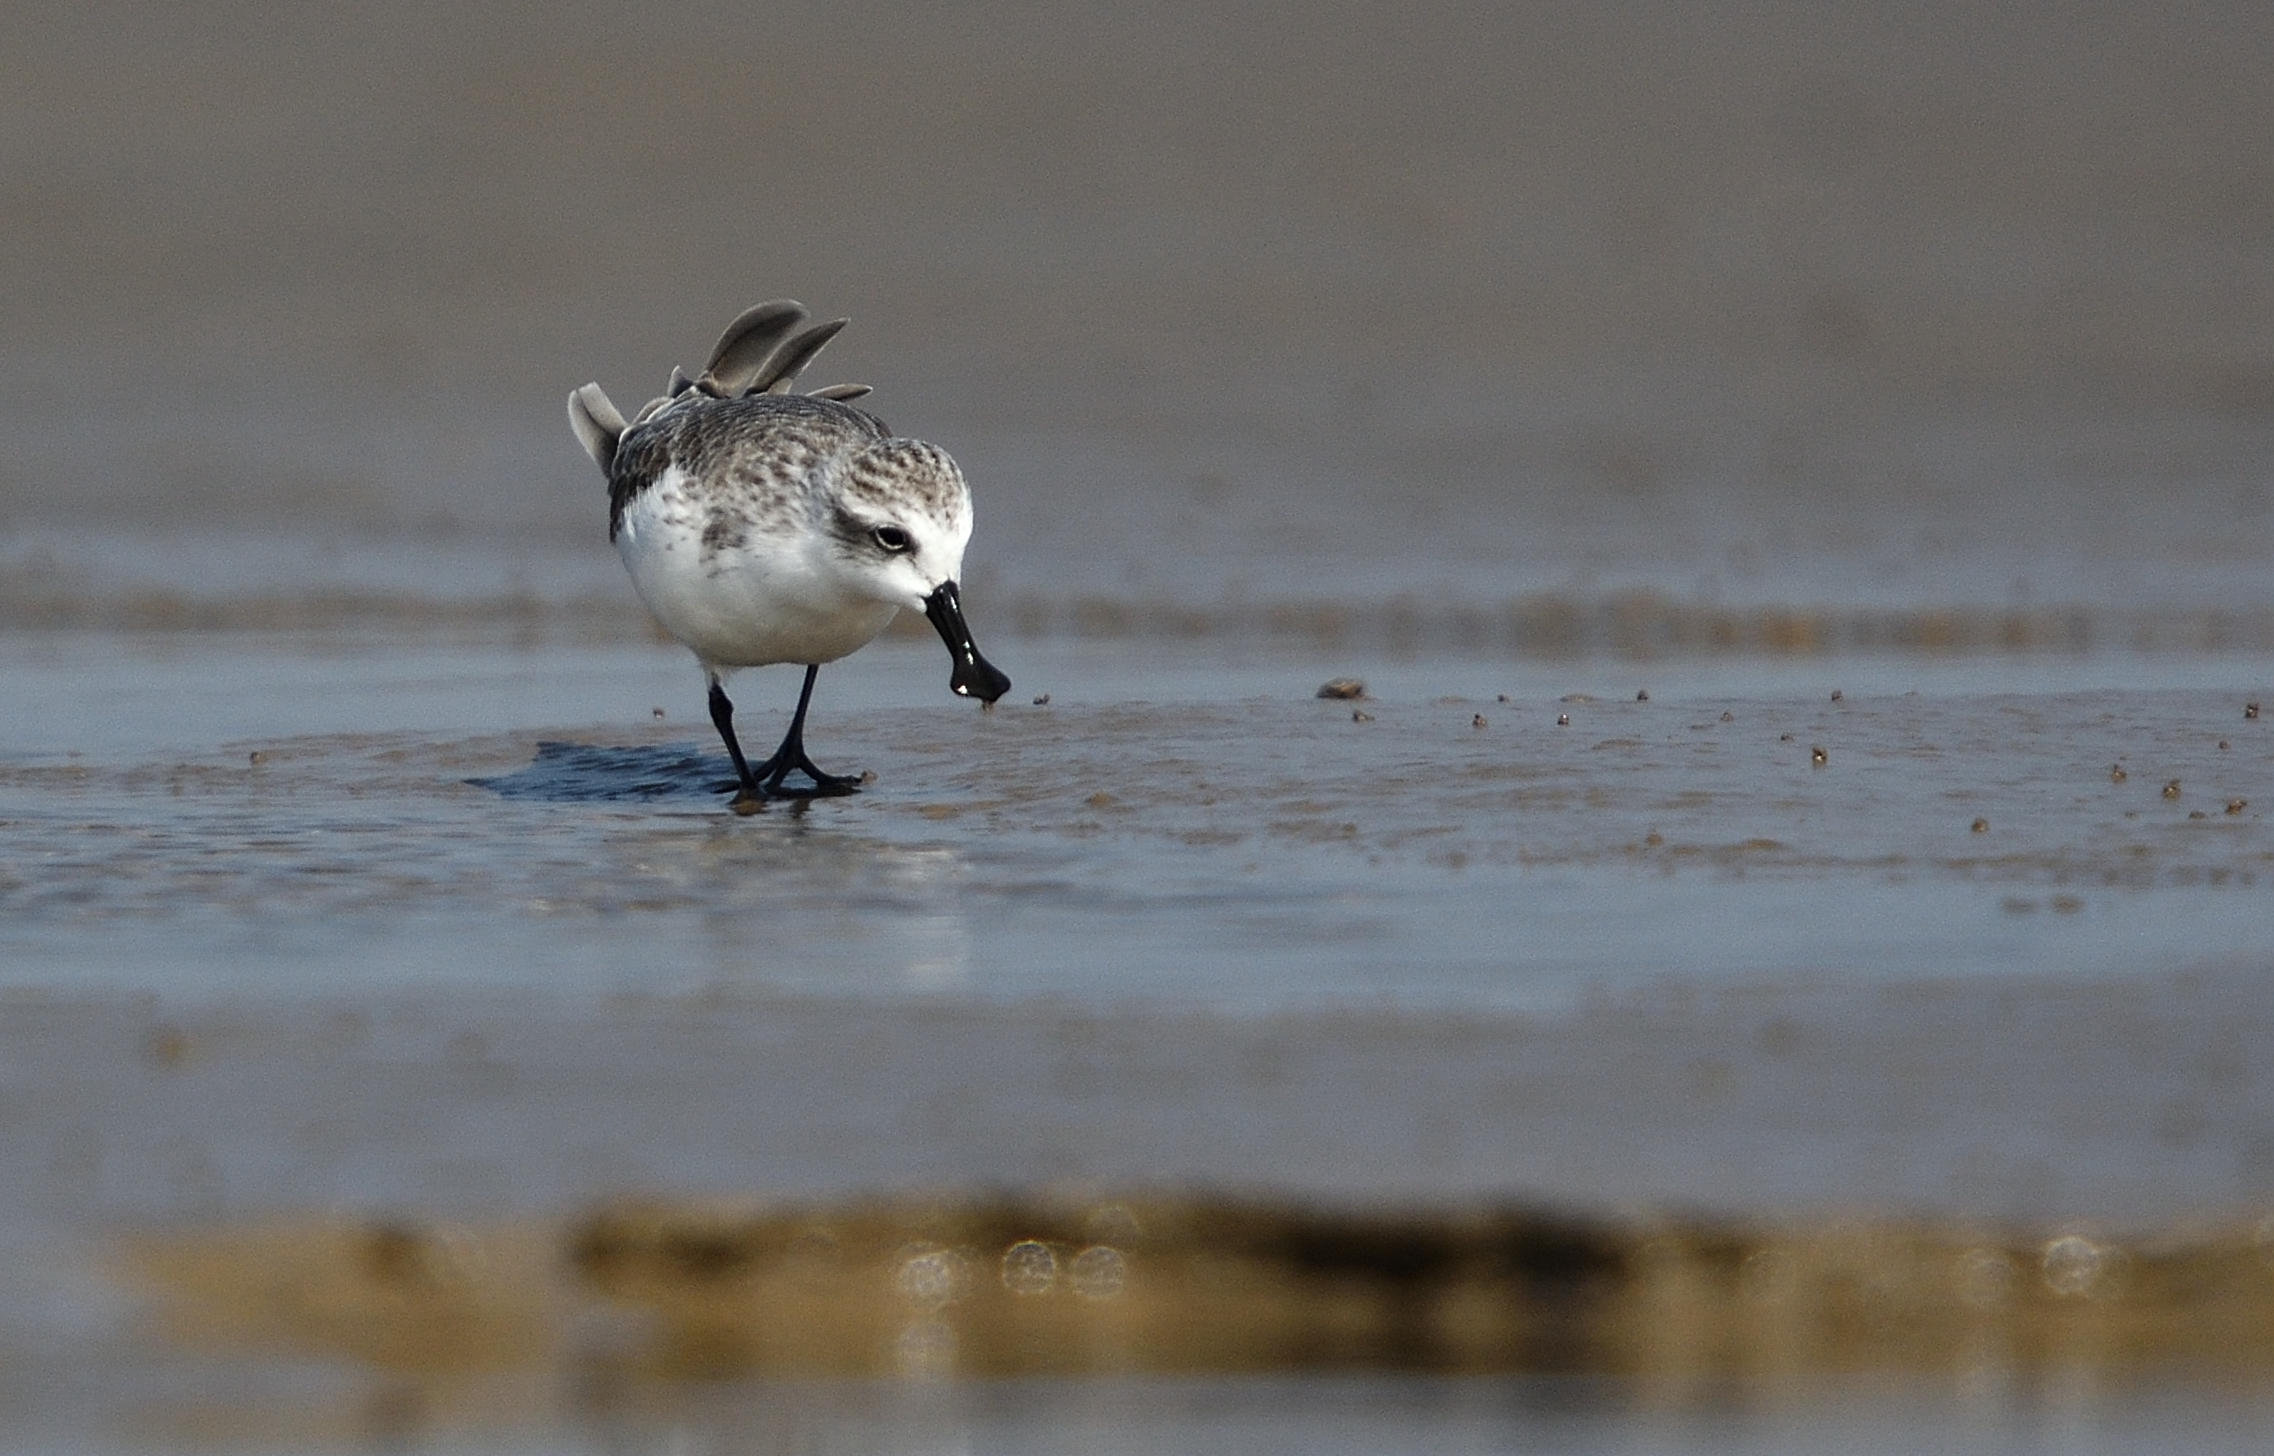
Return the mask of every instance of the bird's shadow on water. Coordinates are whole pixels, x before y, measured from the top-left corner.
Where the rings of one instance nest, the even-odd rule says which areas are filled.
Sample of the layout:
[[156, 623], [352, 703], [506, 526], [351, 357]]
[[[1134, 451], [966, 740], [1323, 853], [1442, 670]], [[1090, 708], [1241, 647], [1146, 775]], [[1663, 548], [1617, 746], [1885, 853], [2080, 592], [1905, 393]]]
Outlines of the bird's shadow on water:
[[502, 798], [559, 802], [696, 801], [714, 804], [733, 787], [734, 771], [725, 760], [704, 755], [692, 744], [615, 746], [541, 740], [534, 761], [513, 774], [465, 780], [471, 785], [486, 788]]

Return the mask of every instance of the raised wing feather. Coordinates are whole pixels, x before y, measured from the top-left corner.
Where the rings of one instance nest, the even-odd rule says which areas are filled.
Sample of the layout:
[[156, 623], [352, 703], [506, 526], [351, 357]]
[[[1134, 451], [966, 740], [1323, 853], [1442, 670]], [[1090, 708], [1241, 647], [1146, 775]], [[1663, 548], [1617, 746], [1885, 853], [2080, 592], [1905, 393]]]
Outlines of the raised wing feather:
[[604, 473], [611, 469], [618, 441], [626, 428], [626, 421], [596, 382], [587, 384], [572, 392], [568, 400], [568, 412], [571, 425], [587, 452]]
[[793, 300], [781, 299], [755, 305], [735, 318], [722, 334], [700, 378], [695, 382], [704, 392], [721, 397], [736, 397], [749, 390], [783, 341], [808, 315], [804, 307]]
[[850, 320], [842, 318], [806, 329], [781, 345], [746, 392], [786, 393], [796, 378]]

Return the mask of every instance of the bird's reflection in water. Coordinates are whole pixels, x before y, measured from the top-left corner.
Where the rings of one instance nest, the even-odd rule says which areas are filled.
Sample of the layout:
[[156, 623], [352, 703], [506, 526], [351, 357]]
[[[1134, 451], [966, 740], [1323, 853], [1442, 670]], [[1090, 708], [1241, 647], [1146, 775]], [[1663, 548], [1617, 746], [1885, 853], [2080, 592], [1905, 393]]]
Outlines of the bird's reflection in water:
[[804, 964], [829, 984], [879, 975], [918, 993], [965, 987], [970, 978], [969, 867], [959, 847], [935, 841], [944, 832], [926, 820], [927, 844], [902, 844], [873, 831], [890, 819], [863, 813], [859, 828], [847, 828], [839, 810], [801, 799], [770, 804], [760, 815], [686, 814], [679, 805], [723, 806], [720, 785], [730, 783], [717, 760], [686, 744], [625, 747], [547, 741], [525, 769], [468, 782], [510, 800], [603, 805], [638, 803], [671, 809], [604, 827], [575, 854], [535, 855], [524, 867], [545, 882], [536, 897], [554, 912], [694, 914], [712, 951], [709, 973], [725, 985], [779, 981], [785, 964]]

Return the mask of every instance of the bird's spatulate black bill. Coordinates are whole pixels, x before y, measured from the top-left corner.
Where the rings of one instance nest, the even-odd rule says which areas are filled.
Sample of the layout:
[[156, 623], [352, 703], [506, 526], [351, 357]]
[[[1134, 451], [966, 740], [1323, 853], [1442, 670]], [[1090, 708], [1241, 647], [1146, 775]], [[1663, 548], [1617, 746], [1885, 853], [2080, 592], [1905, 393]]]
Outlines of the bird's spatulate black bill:
[[1011, 687], [1011, 680], [978, 653], [961, 609], [956, 584], [951, 581], [942, 584], [924, 599], [926, 615], [949, 649], [953, 663], [950, 688], [957, 694], [991, 703], [1002, 697]]

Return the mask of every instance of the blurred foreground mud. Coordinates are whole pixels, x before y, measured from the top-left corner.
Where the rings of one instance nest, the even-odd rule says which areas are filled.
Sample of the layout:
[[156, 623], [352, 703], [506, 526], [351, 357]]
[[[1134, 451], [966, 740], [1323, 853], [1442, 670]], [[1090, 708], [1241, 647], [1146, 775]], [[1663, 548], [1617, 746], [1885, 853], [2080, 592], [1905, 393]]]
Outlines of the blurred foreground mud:
[[2186, 1371], [2192, 1379], [2260, 1380], [2274, 1370], [2274, 1226], [2179, 1227], [2136, 1236], [1883, 1218], [1786, 1224], [1580, 1217], [1506, 1205], [1385, 1210], [1155, 1195], [1122, 1201], [1001, 1195], [781, 1205], [659, 1201], [615, 1204], [564, 1220], [490, 1224], [287, 1220], [138, 1234], [118, 1245], [114, 1264], [174, 1338], [197, 1347], [350, 1359], [403, 1375], [561, 1368], [667, 1380], [760, 1376], [939, 1376], [1305, 1370], [1602, 1374], [1638, 1378], [1672, 1395], [1710, 1383], [1877, 1371], [1996, 1383], [2061, 1375]]

